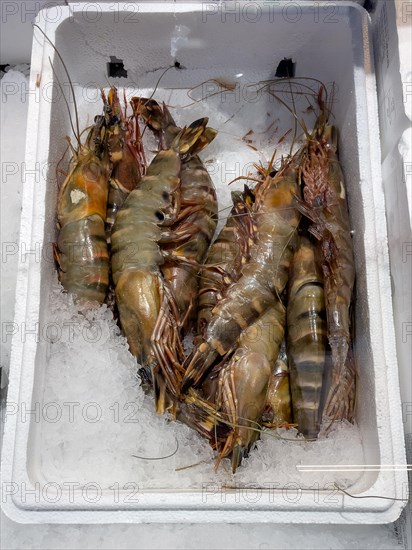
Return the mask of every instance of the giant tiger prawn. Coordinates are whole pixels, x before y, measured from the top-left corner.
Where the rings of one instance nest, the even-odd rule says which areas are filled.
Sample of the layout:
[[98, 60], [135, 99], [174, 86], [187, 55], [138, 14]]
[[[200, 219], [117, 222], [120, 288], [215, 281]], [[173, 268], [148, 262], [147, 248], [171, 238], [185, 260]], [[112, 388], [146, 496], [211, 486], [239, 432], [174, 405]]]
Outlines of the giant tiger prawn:
[[[354, 266], [344, 180], [337, 153], [337, 130], [327, 122], [330, 116], [322, 85], [316, 98], [319, 115], [310, 134], [302, 122], [305, 138], [296, 151], [282, 158], [279, 170], [273, 170], [274, 154], [267, 167], [256, 166], [258, 176], [245, 178], [256, 183], [232, 194], [232, 210], [220, 234], [213, 240], [217, 222], [218, 207], [214, 185], [198, 154], [217, 136], [205, 116], [184, 127], [177, 126], [168, 106], [152, 98], [132, 97], [129, 116], [125, 97], [123, 109], [115, 86], [102, 93], [103, 111], [97, 115], [82, 144], [83, 132], [75, 131], [76, 142], [68, 172], [59, 192], [57, 211], [58, 236], [54, 251], [60, 280], [66, 291], [93, 307], [114, 301], [120, 325], [126, 336], [130, 350], [140, 365], [140, 376], [147, 391], [153, 390], [157, 413], [168, 412], [207, 438], [217, 454], [216, 467], [228, 456], [235, 472], [264, 430], [276, 433], [276, 428], [294, 426], [308, 439], [317, 438], [322, 423], [353, 419], [355, 383], [350, 321], [350, 310], [354, 281]], [[144, 131], [151, 131], [160, 148], [148, 165], [143, 138]], [[188, 335], [194, 336], [194, 347], [189, 353], [184, 351], [183, 340]]]

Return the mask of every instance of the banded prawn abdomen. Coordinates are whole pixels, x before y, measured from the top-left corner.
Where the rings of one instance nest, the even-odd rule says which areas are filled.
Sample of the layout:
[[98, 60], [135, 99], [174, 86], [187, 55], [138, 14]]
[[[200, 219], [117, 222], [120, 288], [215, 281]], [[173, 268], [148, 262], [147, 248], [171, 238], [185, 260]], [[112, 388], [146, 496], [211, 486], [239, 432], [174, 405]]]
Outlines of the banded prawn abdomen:
[[262, 315], [273, 302], [273, 295], [280, 296], [286, 286], [288, 275], [288, 267], [293, 253], [300, 216], [295, 207], [295, 198], [299, 193], [295, 166], [291, 160], [272, 179], [269, 175], [255, 191], [256, 197], [253, 210], [253, 218], [256, 238], [251, 247], [251, 260], [243, 267], [240, 279], [228, 288], [224, 297], [215, 307], [212, 312], [212, 317], [208, 325], [204, 342], [200, 343], [188, 363], [182, 387], [183, 392], [193, 385], [198, 386], [207, 374], [216, 358], [224, 355], [234, 348], [241, 332]]
[[292, 261], [289, 288], [287, 315], [287, 353], [289, 362], [294, 421], [301, 433], [310, 438], [316, 437], [319, 431], [321, 397], [326, 359], [327, 331], [323, 278], [321, 266], [321, 260], [317, 246], [305, 237], [301, 237], [299, 246]]
[[59, 268], [59, 278], [66, 290], [76, 295], [78, 299], [103, 303], [107, 294], [109, 275], [109, 256], [105, 236], [104, 222], [105, 224], [110, 171], [111, 167], [105, 142], [106, 138], [104, 117], [98, 116], [87, 137], [85, 144], [80, 146], [77, 155], [72, 160], [72, 166], [59, 192], [57, 211], [57, 219], [59, 230], [55, 254]]

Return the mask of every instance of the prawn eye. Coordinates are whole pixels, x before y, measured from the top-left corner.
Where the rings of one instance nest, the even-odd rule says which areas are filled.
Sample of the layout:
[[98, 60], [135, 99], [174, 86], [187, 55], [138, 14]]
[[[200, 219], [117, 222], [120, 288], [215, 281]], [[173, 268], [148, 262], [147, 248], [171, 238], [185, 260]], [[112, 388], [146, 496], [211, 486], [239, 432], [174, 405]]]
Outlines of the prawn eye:
[[158, 209], [155, 213], [156, 218], [160, 221], [164, 221], [164, 216], [163, 212], [162, 212], [159, 210]]
[[162, 199], [165, 201], [169, 200], [169, 193], [167, 191], [163, 191], [162, 195]]

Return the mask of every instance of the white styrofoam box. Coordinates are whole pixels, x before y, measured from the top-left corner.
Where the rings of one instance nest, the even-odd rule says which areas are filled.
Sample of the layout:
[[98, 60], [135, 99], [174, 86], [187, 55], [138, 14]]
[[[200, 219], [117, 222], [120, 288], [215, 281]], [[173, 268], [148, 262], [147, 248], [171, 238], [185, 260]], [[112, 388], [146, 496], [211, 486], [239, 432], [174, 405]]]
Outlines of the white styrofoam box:
[[412, 323], [412, 151], [412, 109], [411, 34], [412, 16], [406, 3], [391, 3], [380, 1], [373, 16], [376, 73], [378, 85], [378, 99], [382, 152], [382, 170], [387, 216], [389, 250], [393, 292], [393, 301], [399, 371], [403, 404], [403, 421], [405, 434], [412, 434], [412, 362], [411, 355]]
[[[32, 23], [40, 9], [54, 7], [54, 10], [50, 10], [47, 16], [50, 20], [55, 20], [61, 16], [61, 6], [65, 4], [71, 4], [77, 6], [83, 4], [82, 9], [89, 11], [89, 2], [83, 0], [79, 1], [71, 0], [4, 0], [0, 4], [1, 13], [0, 26], [1, 31], [0, 36], [1, 43], [0, 54], [0, 64], [15, 64], [28, 62], [30, 58], [32, 40], [33, 36]], [[365, 0], [353, 0], [362, 5]], [[107, 4], [115, 4], [109, 0], [106, 0]]]
[[[382, 149], [382, 175], [386, 206], [388, 238], [392, 285], [394, 317], [402, 404], [402, 418], [405, 434], [407, 462], [412, 464], [412, 360], [411, 351], [412, 329], [412, 93], [412, 65], [411, 61], [412, 41], [412, 17], [411, 4], [397, 0], [393, 2], [378, 1], [372, 17], [380, 126]], [[399, 538], [405, 549], [412, 546], [411, 500], [396, 525]], [[412, 471], [408, 482], [412, 482]]]
[[[22, 522], [96, 523], [101, 522], [201, 522], [384, 523], [396, 520], [408, 495], [391, 296], [384, 199], [381, 180], [376, 93], [368, 14], [356, 4], [342, 1], [332, 17], [319, 13], [319, 3], [300, 2], [254, 3], [255, 11], [245, 12], [239, 2], [222, 6], [215, 4], [151, 2], [120, 4], [90, 4], [86, 17], [81, 8], [63, 7], [61, 21], [52, 22], [40, 12], [38, 22], [62, 54], [73, 80], [81, 117], [95, 115], [97, 106], [89, 101], [89, 89], [107, 85], [106, 65], [112, 55], [123, 60], [128, 73], [127, 81], [118, 81], [119, 86], [151, 88], [161, 72], [175, 61], [170, 51], [176, 46], [178, 60], [187, 70], [169, 72], [157, 91], [165, 97], [187, 98], [186, 91], [211, 78], [242, 78], [245, 84], [271, 78], [279, 61], [290, 56], [296, 62], [297, 74], [336, 83], [335, 120], [341, 131], [340, 153], [346, 177], [357, 272], [355, 307], [356, 325], [356, 360], [358, 368], [358, 401], [356, 417], [361, 431], [365, 461], [358, 479], [348, 490], [354, 497], [337, 493], [332, 501], [303, 491], [297, 502], [285, 501], [281, 489], [263, 489], [257, 502], [240, 498], [236, 490], [216, 491], [205, 499], [200, 482], [198, 488], [183, 491], [178, 487], [141, 491], [138, 503], [113, 498], [113, 490], [104, 486], [98, 502], [84, 501], [80, 491], [59, 486], [59, 499], [46, 498], [43, 488], [51, 484], [41, 461], [40, 437], [41, 423], [23, 421], [18, 413], [7, 415], [2, 459], [4, 511], [13, 519]], [[47, 96], [45, 87], [54, 80], [48, 57], [58, 65], [54, 49], [36, 32], [32, 52], [31, 90], [40, 82], [41, 92], [30, 96], [25, 165], [54, 168], [65, 148], [64, 136], [71, 133], [65, 104], [59, 94]], [[13, 339], [8, 400], [9, 411], [24, 404], [26, 411], [41, 400], [47, 361], [47, 341], [27, 334], [24, 339], [19, 332]], [[51, 175], [35, 169], [24, 190], [20, 242], [26, 250], [46, 249], [55, 239], [56, 183]], [[49, 288], [57, 273], [48, 253], [39, 255], [21, 253], [16, 294], [16, 322], [41, 329], [47, 321]], [[290, 125], [290, 114], [265, 101], [260, 109], [280, 109], [276, 113], [281, 127]], [[67, 83], [59, 70], [62, 87], [67, 90]]]

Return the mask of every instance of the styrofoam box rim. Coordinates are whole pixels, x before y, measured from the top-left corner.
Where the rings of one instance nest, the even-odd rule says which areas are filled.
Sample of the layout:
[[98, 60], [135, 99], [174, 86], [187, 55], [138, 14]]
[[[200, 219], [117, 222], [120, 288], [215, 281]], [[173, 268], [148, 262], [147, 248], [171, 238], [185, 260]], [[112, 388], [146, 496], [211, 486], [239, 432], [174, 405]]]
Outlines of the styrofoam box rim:
[[[355, 69], [355, 87], [363, 101], [358, 100], [356, 116], [366, 124], [369, 130], [369, 139], [360, 143], [360, 155], [371, 162], [364, 164], [362, 177], [374, 183], [372, 191], [374, 215], [373, 221], [368, 228], [377, 247], [376, 260], [378, 269], [374, 275], [379, 292], [370, 311], [380, 325], [382, 341], [379, 345], [387, 367], [386, 384], [376, 389], [387, 397], [388, 409], [378, 418], [379, 449], [383, 464], [397, 464], [401, 471], [380, 472], [373, 486], [357, 496], [370, 497], [359, 499], [340, 494], [326, 509], [315, 502], [312, 495], [303, 494], [297, 503], [286, 503], [274, 492], [270, 505], [266, 499], [256, 503], [239, 502], [235, 495], [227, 492], [224, 507], [220, 494], [211, 492], [208, 502], [199, 502], [199, 493], [185, 491], [180, 493], [149, 492], [128, 509], [119, 510], [115, 503], [104, 498], [95, 504], [77, 500], [75, 493], [72, 501], [58, 507], [41, 499], [29, 504], [17, 494], [12, 495], [16, 482], [20, 490], [23, 483], [26, 493], [36, 490], [29, 478], [26, 467], [26, 453], [29, 424], [19, 423], [16, 415], [8, 417], [5, 427], [2, 460], [2, 505], [6, 514], [14, 520], [23, 523], [206, 522], [355, 523], [382, 523], [391, 522], [398, 518], [407, 498], [406, 467], [391, 299], [384, 198], [381, 182], [379, 135], [371, 121], [377, 121], [377, 105], [372, 56], [370, 51], [368, 14], [357, 3], [343, 2], [350, 10], [356, 10], [360, 32], [356, 38], [366, 66]], [[12, 347], [8, 403], [31, 402], [33, 383], [33, 369], [26, 369], [27, 373], [22, 377], [22, 365], [33, 363], [36, 351], [36, 343], [33, 338], [23, 343], [20, 338], [13, 338]], [[40, 280], [40, 268], [37, 262], [20, 258], [17, 282], [15, 319], [26, 319], [27, 326], [32, 326], [38, 316]], [[41, 205], [34, 195], [35, 185], [34, 176], [27, 180], [24, 188], [20, 238], [20, 243], [42, 243]], [[50, 113], [30, 96], [25, 166], [35, 166], [41, 146], [39, 137], [40, 117], [43, 125], [50, 123]], [[30, 89], [34, 89], [37, 75], [48, 70], [47, 57], [50, 47], [37, 36], [33, 41]], [[147, 2], [139, 5], [140, 12], [177, 12], [200, 11], [202, 3]], [[53, 42], [57, 26], [39, 15], [38, 22]], [[63, 19], [70, 17], [70, 7], [61, 7]], [[385, 495], [399, 500], [383, 500], [372, 496]], [[109, 8], [104, 3], [95, 5], [103, 12]], [[307, 9], [308, 1], [301, 3]]]

